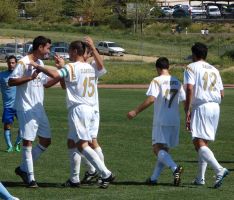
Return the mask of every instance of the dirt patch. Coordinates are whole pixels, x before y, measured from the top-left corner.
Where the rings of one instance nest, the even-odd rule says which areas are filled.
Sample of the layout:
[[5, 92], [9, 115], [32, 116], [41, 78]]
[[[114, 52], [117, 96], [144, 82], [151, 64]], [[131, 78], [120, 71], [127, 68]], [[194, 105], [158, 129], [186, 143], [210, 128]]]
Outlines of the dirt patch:
[[126, 54], [123, 56], [110, 56], [102, 55], [104, 60], [109, 60], [124, 61], [138, 61], [150, 63], [154, 63], [155, 62], [157, 58], [156, 57], [148, 56], [143, 56], [130, 54]]

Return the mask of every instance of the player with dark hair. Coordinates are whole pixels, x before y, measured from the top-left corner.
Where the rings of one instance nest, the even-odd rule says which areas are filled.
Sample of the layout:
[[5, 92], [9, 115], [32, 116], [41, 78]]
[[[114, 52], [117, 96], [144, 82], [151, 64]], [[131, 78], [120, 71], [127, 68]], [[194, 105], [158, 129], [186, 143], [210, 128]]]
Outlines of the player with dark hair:
[[223, 86], [221, 78], [218, 70], [214, 67], [205, 61], [206, 57], [207, 57], [208, 49], [205, 44], [201, 43], [196, 43], [191, 47], [192, 53], [193, 63], [189, 64], [186, 68], [184, 74], [184, 83], [186, 87], [186, 103], [185, 108], [187, 129], [191, 131], [193, 143], [198, 154], [198, 173], [196, 178], [193, 183], [197, 185], [205, 185], [205, 174], [208, 163], [214, 170], [216, 174], [216, 179], [214, 184], [214, 188], [220, 187], [224, 178], [228, 175], [229, 171], [221, 166], [216, 159], [213, 153], [208, 146], [208, 141], [214, 141], [218, 124], [220, 111], [219, 104], [221, 103], [221, 99], [224, 97]]
[[21, 140], [20, 133], [18, 130], [18, 135], [14, 144], [14, 148], [11, 142], [11, 128], [12, 124], [14, 121], [14, 117], [17, 117], [16, 112], [15, 108], [14, 110], [14, 105], [16, 93], [16, 87], [9, 87], [8, 82], [9, 78], [16, 66], [17, 60], [15, 56], [12, 55], [7, 58], [7, 64], [8, 68], [6, 71], [0, 72], [0, 84], [2, 96], [3, 104], [3, 110], [2, 121], [4, 125], [4, 135], [7, 146], [7, 148], [6, 152], [13, 152], [15, 148], [15, 151], [20, 152], [20, 144]]
[[151, 185], [156, 185], [159, 177], [162, 171], [165, 166], [170, 168], [174, 176], [174, 185], [179, 186], [181, 179], [181, 175], [183, 168], [175, 163], [169, 153], [169, 149], [178, 145], [179, 141], [180, 116], [179, 111], [179, 102], [185, 100], [185, 93], [182, 84], [174, 77], [169, 74], [169, 63], [168, 59], [164, 57], [160, 57], [156, 62], [156, 69], [159, 76], [154, 78], [151, 83], [146, 94], [148, 96], [145, 101], [127, 114], [128, 119], [132, 119], [144, 110], [154, 103], [154, 116], [153, 121], [152, 140], [153, 150], [155, 154], [158, 158], [152, 175], [146, 182]]

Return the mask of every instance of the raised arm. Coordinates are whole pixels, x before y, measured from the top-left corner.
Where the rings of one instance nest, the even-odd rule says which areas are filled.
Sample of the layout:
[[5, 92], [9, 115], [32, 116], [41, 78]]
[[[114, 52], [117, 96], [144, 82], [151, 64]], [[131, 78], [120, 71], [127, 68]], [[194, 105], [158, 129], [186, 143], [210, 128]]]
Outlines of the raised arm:
[[16, 86], [21, 85], [35, 79], [40, 72], [37, 70], [36, 71], [35, 70], [31, 76], [26, 76], [19, 78], [9, 78], [8, 83], [9, 86]]
[[142, 112], [144, 110], [154, 103], [155, 97], [153, 96], [148, 96], [143, 103], [138, 106], [127, 114], [128, 119], [132, 119], [138, 115], [138, 113]]

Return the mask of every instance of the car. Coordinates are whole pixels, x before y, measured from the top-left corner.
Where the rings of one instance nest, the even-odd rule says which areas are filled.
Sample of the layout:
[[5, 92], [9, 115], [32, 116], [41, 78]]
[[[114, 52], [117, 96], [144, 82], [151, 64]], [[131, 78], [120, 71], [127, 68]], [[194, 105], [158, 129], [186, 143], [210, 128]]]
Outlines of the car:
[[171, 17], [173, 13], [174, 9], [172, 9], [169, 7], [161, 7], [161, 11], [163, 16], [167, 17]]
[[66, 60], [69, 60], [68, 48], [64, 47], [60, 46], [62, 47], [58, 46], [60, 47], [52, 47], [51, 49], [50, 58], [53, 59], [55, 55], [56, 54]]
[[97, 45], [96, 47], [97, 51], [101, 54], [106, 54], [112, 56], [112, 55], [116, 55], [123, 56], [125, 52], [125, 49], [124, 49], [117, 44], [117, 43], [109, 41], [100, 41]]
[[227, 8], [223, 11], [222, 16], [226, 19], [234, 19], [234, 6], [227, 6]]
[[205, 7], [199, 6], [194, 6], [192, 7], [191, 8], [191, 17], [194, 18], [205, 18], [206, 16], [206, 11]]
[[191, 16], [191, 7], [189, 5], [185, 5], [179, 4], [173, 7], [174, 10], [172, 15], [173, 17], [174, 18], [189, 17]]
[[21, 54], [16, 52], [15, 49], [16, 48], [6, 47], [1, 47], [0, 50], [0, 60], [7, 60], [8, 57], [12, 55], [14, 55], [17, 59], [18, 60], [22, 58], [24, 56]]
[[207, 6], [207, 10], [206, 8], [207, 14], [207, 18], [214, 18], [221, 17], [221, 13], [218, 7], [219, 6]]

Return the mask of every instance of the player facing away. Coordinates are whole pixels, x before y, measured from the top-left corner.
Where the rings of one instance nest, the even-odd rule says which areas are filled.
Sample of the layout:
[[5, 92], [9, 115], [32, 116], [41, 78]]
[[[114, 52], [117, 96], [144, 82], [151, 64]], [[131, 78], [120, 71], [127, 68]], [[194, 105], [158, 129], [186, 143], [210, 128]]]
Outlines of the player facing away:
[[220, 112], [219, 104], [221, 103], [221, 100], [224, 96], [223, 86], [221, 78], [218, 70], [214, 67], [205, 61], [208, 53], [208, 49], [205, 44], [200, 43], [196, 43], [191, 47], [193, 63], [189, 64], [186, 68], [184, 74], [184, 82], [186, 89], [186, 103], [185, 107], [186, 117], [186, 121], [187, 129], [191, 131], [192, 138], [195, 148], [198, 153], [198, 173], [196, 178], [193, 183], [197, 185], [205, 185], [205, 174], [208, 163], [214, 170], [216, 175], [216, 179], [214, 184], [214, 188], [217, 188], [221, 186], [224, 177], [228, 175], [229, 171], [221, 166], [216, 159], [213, 153], [208, 146], [208, 141], [214, 141], [218, 124]]
[[[34, 188], [38, 187], [34, 175], [34, 163], [40, 156], [48, 147], [51, 143], [51, 134], [49, 122], [43, 106], [44, 96], [44, 88], [49, 83], [48, 78], [45, 74], [38, 72], [30, 63], [33, 61], [43, 67], [45, 67], [41, 59], [50, 52], [51, 40], [43, 36], [37, 36], [33, 41], [33, 48], [32, 52], [24, 57], [18, 61], [17, 65], [10, 77], [9, 82], [9, 86], [17, 86], [15, 106], [17, 113], [21, 135], [23, 140], [22, 157], [22, 161], [19, 167], [15, 168], [15, 173], [20, 176], [28, 187]], [[32, 148], [32, 144], [36, 137], [38, 135], [39, 142], [36, 146]]]
[[[39, 65], [35, 64], [35, 68], [40, 71], [47, 74], [53, 78], [64, 78], [66, 88], [67, 96], [68, 118], [69, 127], [68, 140], [68, 146], [72, 147], [75, 143], [76, 148], [70, 151], [70, 158], [71, 162], [77, 162], [70, 165], [72, 166], [71, 170], [76, 169], [76, 178], [74, 177], [69, 179], [72, 183], [77, 184], [75, 186], [79, 186], [79, 172], [80, 158], [77, 153], [77, 149], [95, 168], [98, 172], [101, 177], [99, 184], [100, 188], [107, 188], [109, 184], [114, 178], [113, 174], [107, 168], [96, 152], [88, 145], [92, 140], [91, 134], [94, 128], [95, 114], [95, 107], [97, 103], [97, 79], [106, 72], [102, 66], [97, 65], [97, 70], [91, 65], [85, 62], [84, 58], [84, 54], [86, 49], [86, 44], [81, 41], [73, 41], [69, 47], [69, 55], [71, 63], [66, 64], [62, 69], [57, 70], [52, 70], [43, 68]], [[59, 63], [62, 59], [58, 57], [58, 61]], [[75, 164], [78, 168], [74, 168]]]
[[11, 128], [12, 124], [14, 121], [14, 117], [17, 117], [16, 112], [15, 108], [14, 110], [14, 105], [16, 93], [16, 87], [9, 87], [8, 82], [9, 78], [16, 66], [17, 60], [15, 56], [9, 56], [7, 59], [7, 63], [8, 69], [2, 72], [0, 72], [0, 84], [2, 96], [3, 103], [3, 107], [2, 122], [4, 125], [4, 135], [7, 146], [7, 148], [6, 152], [11, 152], [15, 151], [20, 152], [20, 144], [21, 140], [20, 133], [19, 131], [15, 142], [13, 147], [11, 140]]
[[179, 141], [180, 118], [179, 107], [179, 102], [185, 100], [185, 93], [182, 84], [174, 77], [169, 74], [169, 63], [168, 59], [164, 57], [160, 57], [156, 62], [156, 69], [159, 76], [154, 78], [151, 83], [146, 94], [148, 96], [143, 103], [138, 106], [127, 114], [127, 118], [131, 119], [137, 116], [141, 112], [147, 108], [154, 103], [154, 113], [153, 120], [152, 139], [153, 151], [157, 157], [157, 161], [153, 173], [150, 178], [146, 180], [146, 183], [152, 185], [156, 185], [159, 177], [161, 173], [165, 166], [170, 168], [174, 176], [174, 185], [179, 186], [181, 179], [181, 175], [183, 168], [175, 163], [169, 153], [169, 149], [178, 145]]
[[20, 200], [16, 197], [12, 196], [2, 184], [0, 181], [0, 199], [7, 200]]

